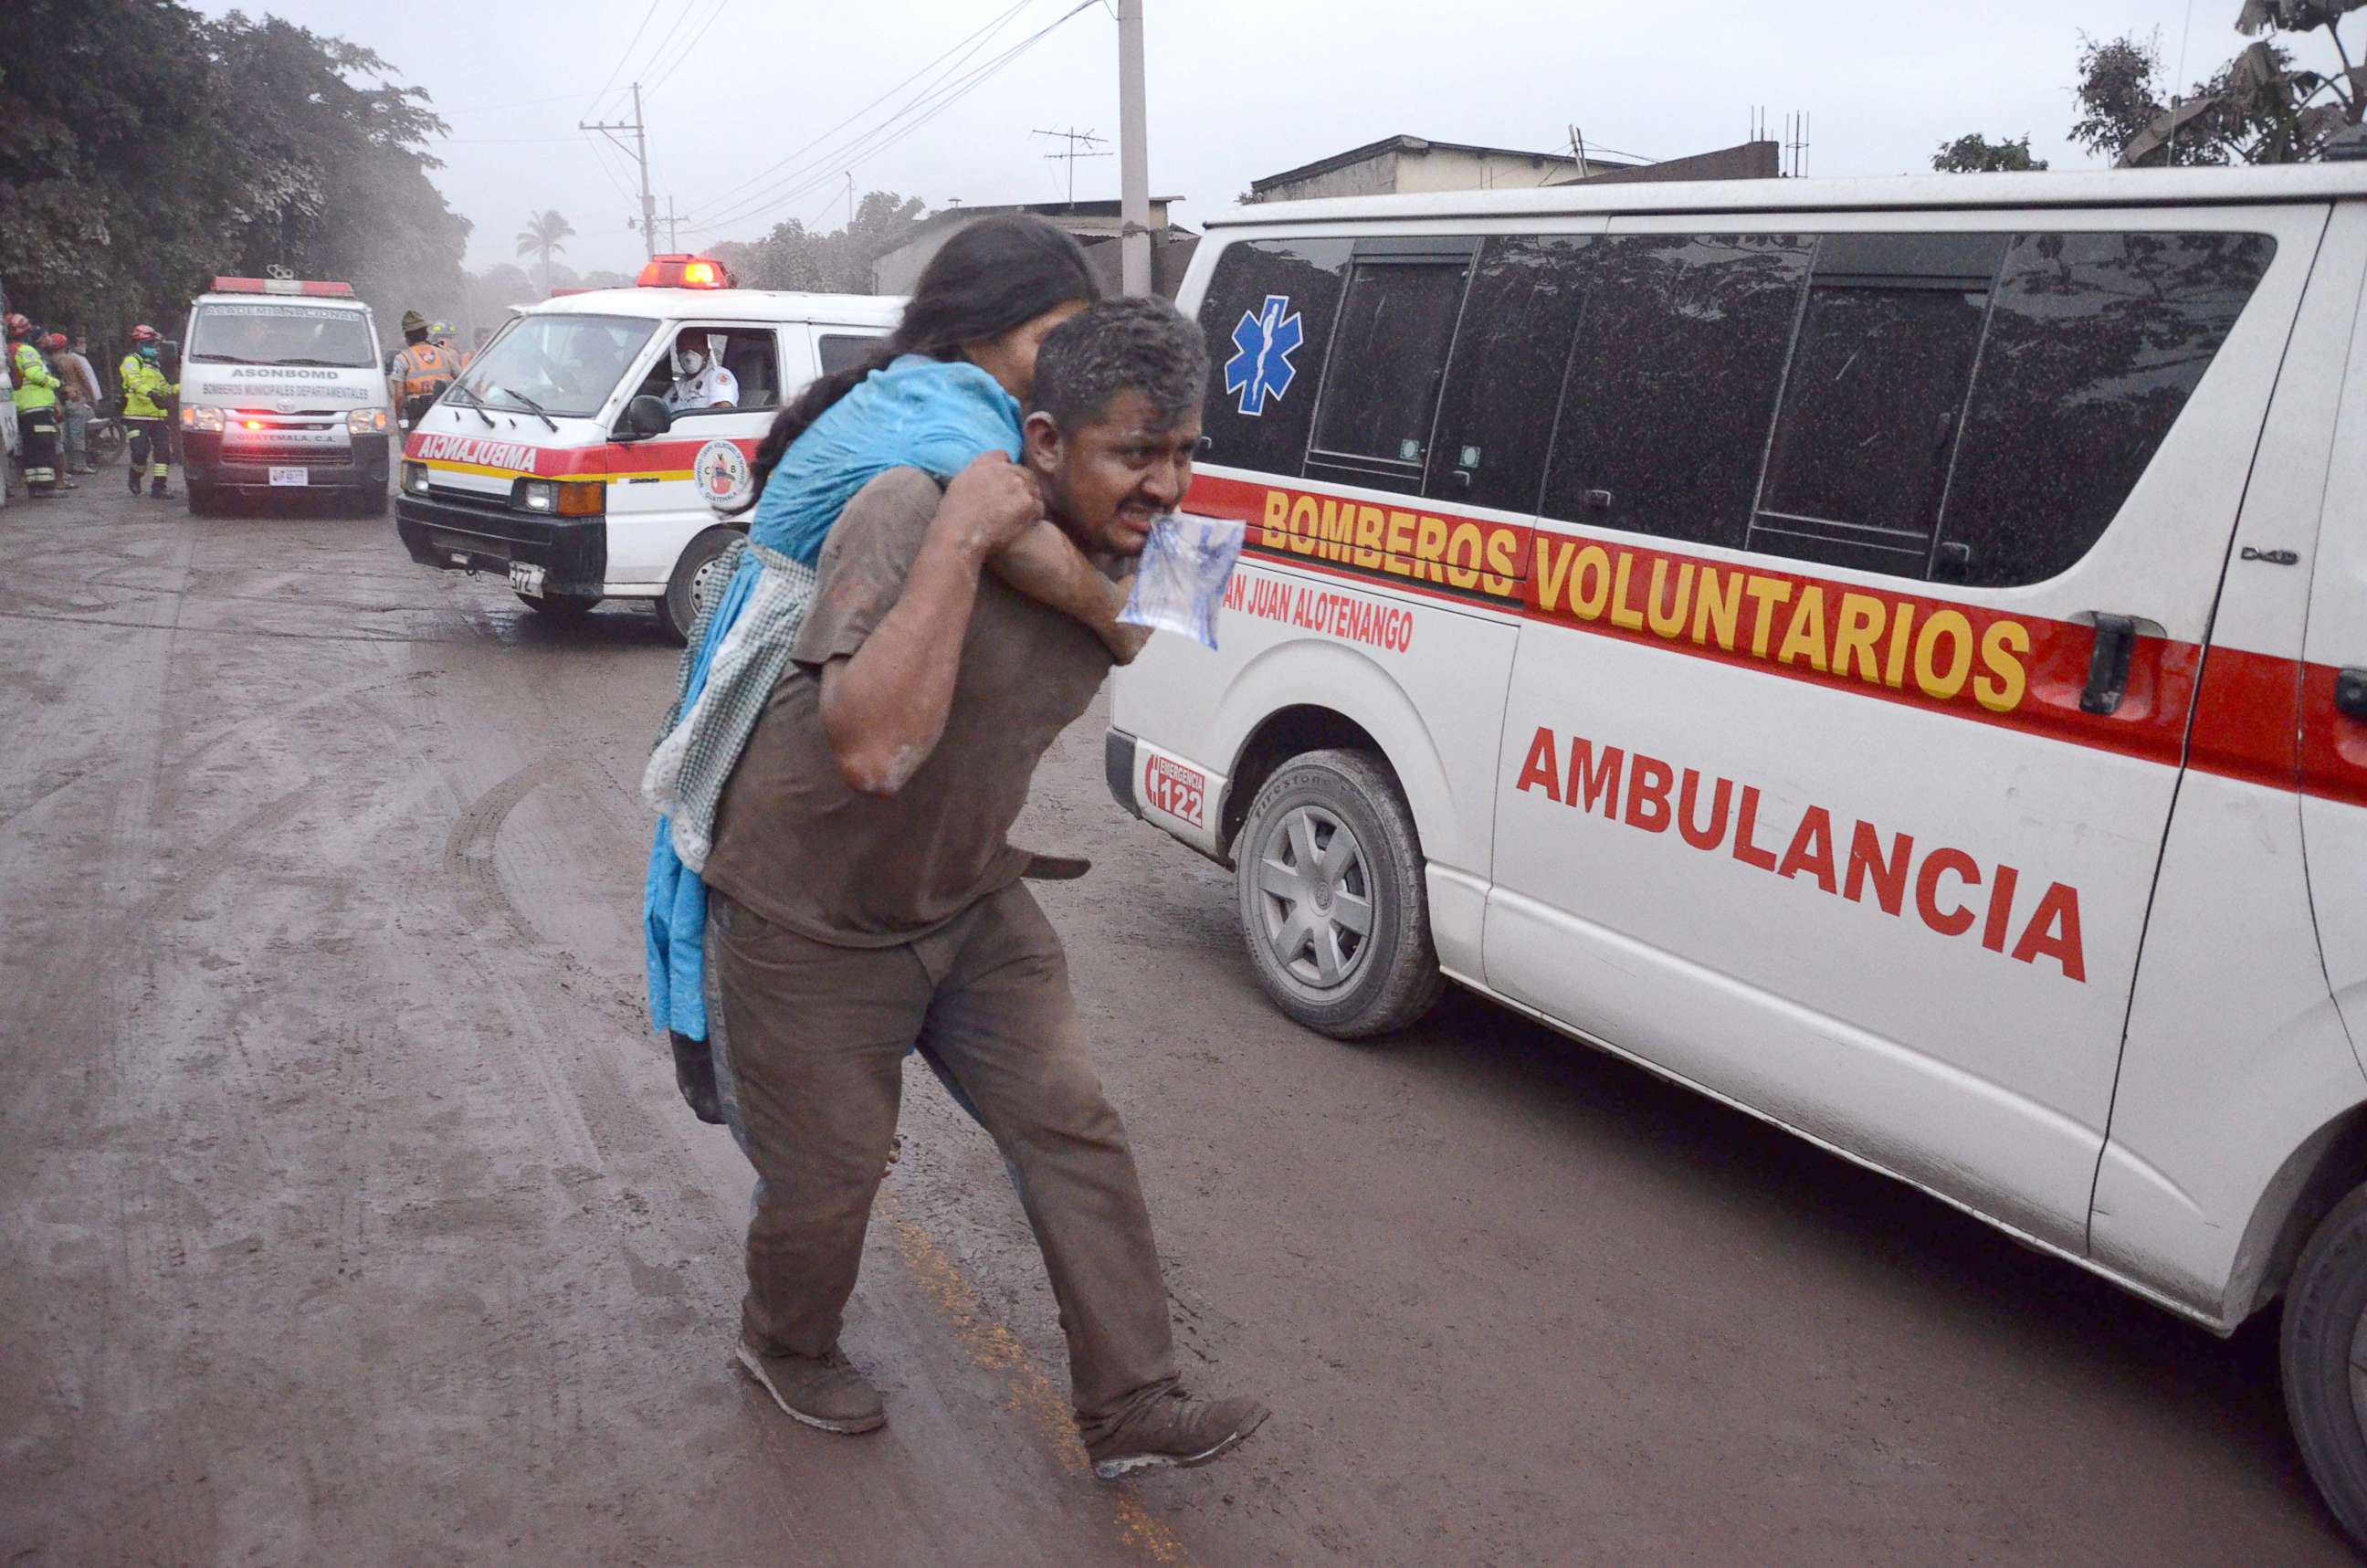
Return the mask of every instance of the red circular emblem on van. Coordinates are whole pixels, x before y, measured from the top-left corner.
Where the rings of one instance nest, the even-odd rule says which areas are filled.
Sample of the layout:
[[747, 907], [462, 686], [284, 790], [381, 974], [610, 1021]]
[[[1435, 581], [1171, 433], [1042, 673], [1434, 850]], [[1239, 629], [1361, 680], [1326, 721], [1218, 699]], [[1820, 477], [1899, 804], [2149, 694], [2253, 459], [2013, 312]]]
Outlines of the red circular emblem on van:
[[751, 488], [751, 471], [746, 458], [734, 442], [721, 438], [707, 441], [697, 453], [693, 465], [693, 475], [702, 495], [715, 507], [733, 506], [746, 498]]

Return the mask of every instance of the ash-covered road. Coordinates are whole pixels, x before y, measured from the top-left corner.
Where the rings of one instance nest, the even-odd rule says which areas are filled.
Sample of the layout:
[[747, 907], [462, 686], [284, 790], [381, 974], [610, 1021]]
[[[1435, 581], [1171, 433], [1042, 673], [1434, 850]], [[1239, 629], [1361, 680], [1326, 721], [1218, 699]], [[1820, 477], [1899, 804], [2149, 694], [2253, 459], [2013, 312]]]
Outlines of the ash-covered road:
[[889, 1429], [852, 1440], [795, 1427], [725, 1366], [735, 1331], [748, 1174], [726, 1135], [689, 1119], [640, 1008], [639, 878], [650, 824], [632, 790], [676, 657], [646, 610], [608, 607], [576, 629], [541, 623], [497, 584], [413, 568], [384, 523], [302, 517], [208, 520], [122, 493], [119, 469], [62, 500], [0, 508], [0, 1562], [2332, 1563], [2350, 1561], [2284, 1434], [2269, 1332], [2223, 1345], [1908, 1191], [1467, 998], [1399, 1041], [1349, 1049], [1288, 1026], [1256, 994], [1233, 929], [1229, 877], [1119, 812], [1104, 796], [1097, 712], [1047, 763], [1022, 841], [1094, 858], [1091, 878], [1038, 891], [1066, 938], [1108, 1089], [1134, 1131], [1191, 1376], [1270, 1399], [1275, 1418], [1232, 1460], [1120, 1488], [1094, 1483], [1070, 1436], [1054, 1308], [1000, 1161], [922, 1069], [909, 1075], [902, 1155], [878, 1210], [846, 1345], [889, 1395]]

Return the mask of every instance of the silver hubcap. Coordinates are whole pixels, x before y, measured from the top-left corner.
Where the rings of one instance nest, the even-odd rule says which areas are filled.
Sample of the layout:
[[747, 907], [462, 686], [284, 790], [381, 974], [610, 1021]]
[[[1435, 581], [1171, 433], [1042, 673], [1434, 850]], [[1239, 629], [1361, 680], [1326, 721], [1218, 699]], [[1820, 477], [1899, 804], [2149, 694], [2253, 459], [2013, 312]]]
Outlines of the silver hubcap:
[[689, 598], [694, 618], [707, 610], [715, 597], [719, 594], [726, 580], [724, 570], [725, 556], [718, 555], [702, 563], [695, 572], [689, 586]]
[[1287, 812], [1266, 831], [1253, 872], [1261, 928], [1271, 955], [1288, 975], [1308, 989], [1331, 993], [1351, 983], [1360, 971], [1373, 929], [1372, 887], [1368, 863], [1354, 835], [1340, 818], [1318, 806], [1307, 805]]

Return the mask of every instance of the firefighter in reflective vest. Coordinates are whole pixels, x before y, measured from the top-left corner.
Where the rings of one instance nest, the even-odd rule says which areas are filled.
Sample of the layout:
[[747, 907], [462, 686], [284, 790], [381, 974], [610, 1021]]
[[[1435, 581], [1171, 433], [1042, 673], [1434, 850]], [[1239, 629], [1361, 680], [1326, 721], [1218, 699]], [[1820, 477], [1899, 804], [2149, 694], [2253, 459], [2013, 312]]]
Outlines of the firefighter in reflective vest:
[[401, 321], [406, 347], [393, 357], [390, 369], [390, 392], [405, 428], [413, 427], [430, 404], [459, 373], [459, 357], [448, 347], [431, 339], [429, 324], [417, 311], [407, 311]]
[[10, 312], [5, 319], [12, 402], [17, 413], [25, 474], [31, 495], [53, 495], [59, 494], [58, 450], [59, 439], [58, 378], [49, 369], [33, 341], [34, 325], [23, 313]]
[[169, 402], [178, 390], [159, 367], [159, 335], [153, 327], [142, 323], [131, 330], [132, 350], [119, 365], [123, 417], [129, 432], [128, 483], [131, 494], [139, 494], [142, 470], [148, 470], [152, 497], [168, 497], [167, 482], [172, 453]]

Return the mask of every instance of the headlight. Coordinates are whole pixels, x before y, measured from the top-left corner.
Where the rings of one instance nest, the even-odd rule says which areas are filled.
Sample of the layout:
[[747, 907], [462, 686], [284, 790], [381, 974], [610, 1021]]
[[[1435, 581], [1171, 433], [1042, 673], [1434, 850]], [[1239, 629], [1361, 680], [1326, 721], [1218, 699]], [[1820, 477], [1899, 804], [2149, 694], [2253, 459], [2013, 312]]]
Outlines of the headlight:
[[213, 407], [185, 405], [181, 411], [181, 421], [186, 430], [219, 433], [224, 428], [222, 410]]
[[401, 476], [401, 487], [407, 493], [418, 495], [427, 495], [429, 488], [428, 470], [423, 462], [406, 461], [402, 464]]
[[513, 491], [513, 505], [519, 509], [538, 514], [571, 517], [599, 517], [605, 513], [606, 482], [599, 480], [568, 480], [520, 479]]
[[357, 435], [386, 432], [389, 427], [389, 415], [383, 409], [357, 409], [348, 412], [347, 422], [349, 433]]

